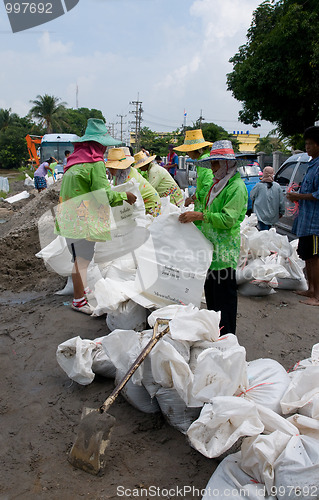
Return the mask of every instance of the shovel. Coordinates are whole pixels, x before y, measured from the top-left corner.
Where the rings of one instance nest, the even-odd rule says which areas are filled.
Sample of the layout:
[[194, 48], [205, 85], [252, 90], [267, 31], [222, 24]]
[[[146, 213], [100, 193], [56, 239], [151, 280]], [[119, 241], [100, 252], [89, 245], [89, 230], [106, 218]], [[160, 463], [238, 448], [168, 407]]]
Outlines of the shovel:
[[[169, 332], [169, 320], [165, 319], [157, 319], [153, 331], [152, 337], [133, 364], [122, 379], [102, 405], [97, 409], [83, 408], [80, 425], [76, 440], [71, 449], [68, 459], [73, 466], [95, 475], [103, 474], [106, 464], [106, 454], [108, 446], [110, 442], [110, 434], [115, 423], [116, 418], [106, 412], [113, 403], [123, 388], [138, 368], [155, 345], [165, 334]], [[163, 330], [158, 333], [159, 326], [166, 326]]]

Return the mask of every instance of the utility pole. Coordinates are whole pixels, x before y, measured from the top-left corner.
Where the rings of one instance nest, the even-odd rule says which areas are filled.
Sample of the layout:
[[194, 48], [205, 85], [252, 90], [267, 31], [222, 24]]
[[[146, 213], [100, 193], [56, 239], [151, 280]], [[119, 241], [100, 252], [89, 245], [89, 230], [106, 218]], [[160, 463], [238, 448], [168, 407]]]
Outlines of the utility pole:
[[142, 108], [142, 103], [139, 99], [139, 93], [138, 96], [137, 101], [131, 101], [130, 104], [135, 106], [135, 111], [131, 111], [129, 112], [135, 115], [135, 153], [139, 152], [140, 146], [140, 133], [143, 109]]
[[113, 122], [111, 123], [109, 123], [109, 125], [111, 129], [111, 134], [110, 134], [114, 139], [114, 129], [115, 123]]
[[120, 125], [121, 129], [119, 130], [121, 130], [120, 134], [121, 142], [123, 142], [123, 118], [124, 118], [128, 115], [118, 115], [116, 116], [120, 117]]
[[185, 137], [186, 131], [186, 123], [187, 113], [185, 109], [184, 110], [184, 114], [183, 129], [183, 134]]
[[79, 93], [78, 88], [78, 84], [76, 84], [76, 108], [77, 110], [79, 106], [78, 105], [78, 95]]
[[200, 116], [198, 120], [200, 130], [202, 127], [202, 121], [206, 119], [202, 116], [202, 108], [200, 111]]

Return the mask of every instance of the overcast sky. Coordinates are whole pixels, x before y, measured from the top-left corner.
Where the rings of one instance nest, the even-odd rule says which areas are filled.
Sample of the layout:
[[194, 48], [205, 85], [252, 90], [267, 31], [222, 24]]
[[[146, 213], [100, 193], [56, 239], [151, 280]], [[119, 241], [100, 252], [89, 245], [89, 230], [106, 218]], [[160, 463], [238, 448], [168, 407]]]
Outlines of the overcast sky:
[[246, 41], [246, 34], [252, 19], [252, 13], [262, 0], [80, 0], [77, 6], [61, 17], [36, 28], [13, 34], [4, 7], [4, 3], [0, 1], [0, 108], [10, 108], [21, 116], [27, 114], [31, 106], [30, 101], [45, 93], [59, 97], [70, 107], [76, 108], [76, 84], [79, 90], [78, 97], [79, 107], [84, 107], [101, 109], [108, 124], [121, 121], [117, 115], [126, 115], [123, 119], [124, 129], [128, 130], [134, 108], [129, 102], [140, 99], [144, 111], [142, 125], [156, 131], [172, 131], [183, 124], [185, 108], [187, 114], [186, 125], [192, 125], [201, 114], [208, 122], [214, 122], [230, 132], [243, 130], [265, 135], [274, 127], [265, 121], [258, 129], [238, 123], [238, 112], [242, 107], [226, 89], [226, 74], [232, 70], [232, 66], [228, 61]]

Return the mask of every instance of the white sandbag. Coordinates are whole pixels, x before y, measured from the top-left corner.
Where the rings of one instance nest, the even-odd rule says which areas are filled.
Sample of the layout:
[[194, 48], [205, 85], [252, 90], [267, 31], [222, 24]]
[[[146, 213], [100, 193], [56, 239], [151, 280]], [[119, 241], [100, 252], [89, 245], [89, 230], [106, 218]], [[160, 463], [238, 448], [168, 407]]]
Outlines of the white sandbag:
[[248, 386], [244, 388], [238, 396], [243, 397], [251, 401], [265, 406], [280, 414], [281, 412], [281, 408], [280, 401], [283, 395], [286, 391], [290, 383], [290, 378], [283, 366], [275, 360], [262, 358], [247, 363], [247, 370]]
[[281, 400], [282, 413], [287, 414], [297, 411], [302, 414], [310, 417], [319, 419], [319, 366], [310, 366], [302, 370], [298, 370], [293, 373], [290, 384]]
[[[151, 414], [159, 412], [160, 408], [155, 397], [152, 398], [143, 385], [134, 384], [131, 378], [125, 385], [121, 391], [121, 394], [127, 402], [128, 402], [134, 407], [142, 412]], [[121, 381], [124, 376], [126, 372], [125, 371], [117, 370], [115, 380], [115, 386]]]
[[93, 352], [92, 371], [96, 374], [100, 375], [107, 378], [115, 378], [116, 373], [116, 369], [110, 359], [107, 355], [102, 345], [102, 341], [104, 337], [93, 339], [96, 347]]
[[152, 372], [150, 355], [149, 357], [148, 355], [143, 362], [143, 373], [142, 384], [153, 399], [157, 392], [161, 387], [161, 385], [155, 382]]
[[198, 357], [194, 377], [192, 393], [195, 399], [202, 402], [210, 402], [217, 396], [231, 396], [242, 389], [247, 384], [246, 361], [246, 352], [244, 347], [240, 346], [236, 346], [223, 351], [216, 348], [205, 349]]
[[[97, 302], [97, 305], [94, 312], [94, 316], [98, 316], [118, 310], [120, 304], [128, 300], [128, 298], [122, 290], [121, 283], [107, 278], [102, 278], [95, 283], [94, 290], [94, 295]], [[113, 330], [114, 328], [110, 329]]]
[[110, 219], [110, 235], [111, 239], [107, 241], [97, 243], [95, 247], [95, 252], [94, 261], [97, 263], [109, 262], [120, 257], [120, 256], [125, 255], [139, 247], [148, 239], [149, 235], [147, 227], [148, 222], [145, 216], [145, 206], [136, 181], [134, 179], [111, 189], [117, 192], [124, 192], [131, 191], [137, 198], [136, 202], [131, 206], [126, 202], [119, 206], [111, 208]]
[[54, 293], [57, 295], [72, 295], [73, 297], [74, 291], [74, 290], [72, 278], [71, 276], [68, 276], [67, 281], [63, 289], [60, 290]]
[[30, 193], [28, 191], [24, 191], [10, 197], [5, 198], [4, 201], [8, 202], [8, 203], [12, 204], [19, 201], [23, 199], [26, 199], [30, 197]]
[[119, 258], [115, 259], [111, 262], [99, 264], [101, 270], [103, 278], [108, 278], [117, 281], [134, 281], [136, 276], [137, 262], [134, 251]]
[[172, 320], [176, 315], [183, 314], [189, 314], [199, 309], [192, 304], [189, 304], [185, 306], [176, 304], [165, 306], [157, 309], [150, 314], [148, 318], [148, 323], [151, 328], [153, 328], [157, 319], [167, 319]]
[[48, 245], [43, 248], [35, 256], [43, 259], [45, 264], [49, 269], [54, 271], [62, 276], [70, 276], [72, 273], [73, 265], [72, 260], [72, 256], [67, 246], [65, 238], [59, 235]]
[[319, 489], [319, 449], [317, 440], [307, 436], [301, 435], [291, 437], [282, 453], [278, 458], [275, 464], [275, 485], [278, 492], [278, 497], [283, 500], [289, 500], [299, 498], [306, 500], [310, 500], [318, 497]]
[[305, 278], [301, 279], [287, 278], [281, 278], [277, 277], [278, 284], [277, 288], [279, 289], [286, 290], [295, 290], [302, 291], [307, 290], [307, 282]]
[[279, 255], [285, 258], [287, 258], [291, 256], [293, 252], [293, 248], [292, 248], [287, 236], [286, 235], [282, 235], [277, 232], [275, 228], [271, 228], [268, 232], [269, 241], [268, 246], [270, 251]]
[[253, 213], [249, 216], [245, 215], [245, 217], [243, 221], [241, 222], [240, 227], [240, 231], [244, 233], [249, 229], [253, 227], [255, 228], [258, 222], [257, 217], [258, 216], [254, 213]]
[[192, 373], [188, 364], [184, 358], [170, 342], [163, 337], [153, 349], [150, 355], [151, 359], [152, 372], [155, 382], [166, 388], [174, 388], [188, 407], [197, 407], [203, 405], [198, 400], [192, 397], [193, 373]]
[[269, 495], [273, 492], [275, 479], [274, 468], [276, 461], [287, 445], [292, 436], [277, 430], [268, 435], [261, 435], [244, 439], [241, 448], [241, 469], [259, 482], [265, 484], [266, 491]]
[[303, 369], [310, 366], [319, 366], [319, 343], [313, 345], [310, 358], [298, 361], [294, 366], [292, 370], [291, 375], [294, 376], [294, 371], [298, 370]]
[[95, 375], [92, 370], [93, 356], [93, 352], [96, 348], [95, 342], [90, 340], [83, 340], [78, 336], [60, 344], [57, 349], [56, 354], [57, 361], [60, 366], [71, 379], [82, 385], [89, 385], [93, 380]]
[[209, 500], [223, 498], [247, 498], [251, 500], [276, 500], [277, 497], [266, 493], [265, 485], [259, 482], [254, 478], [244, 472], [241, 468], [241, 452], [236, 453], [228, 456], [220, 463], [207, 484], [203, 495], [202, 500]]
[[269, 231], [257, 231], [252, 233], [249, 233], [248, 238], [248, 244], [251, 255], [253, 259], [264, 257], [271, 254], [268, 246], [269, 242]]
[[[126, 372], [131, 366], [137, 358], [152, 336], [152, 329], [141, 333], [138, 333], [133, 330], [115, 330], [101, 340], [102, 344], [104, 350], [118, 371]], [[141, 385], [144, 367], [143, 362], [133, 375], [132, 380], [135, 384]]]
[[220, 334], [219, 328], [220, 316], [220, 312], [217, 312], [204, 309], [200, 309], [192, 304], [186, 305], [172, 305], [163, 307], [152, 312], [148, 318], [148, 322], [150, 326], [154, 325], [157, 318], [170, 319], [170, 331], [171, 337], [177, 340], [189, 341], [193, 342], [207, 340], [212, 341], [218, 339]]
[[[32, 179], [26, 172], [25, 175], [24, 186], [29, 187], [34, 187], [34, 179]], [[0, 186], [0, 190], [2, 190], [1, 188]]]
[[187, 304], [191, 303], [199, 307], [207, 271], [210, 265], [212, 257], [212, 245], [193, 224], [181, 224], [178, 219], [178, 214], [171, 214], [167, 216], [161, 216], [155, 219], [149, 228], [150, 234], [149, 240], [140, 248], [136, 252], [138, 260], [138, 266], [136, 278], [137, 286], [141, 293], [154, 302], [159, 308], [172, 303]]
[[254, 281], [246, 283], [244, 283], [238, 286], [238, 293], [243, 296], [266, 296], [275, 293], [274, 288], [276, 287], [277, 281], [267, 282], [257, 282], [255, 279]]
[[194, 373], [197, 365], [197, 360], [199, 355], [205, 350], [211, 348], [216, 348], [221, 351], [225, 351], [230, 348], [235, 346], [239, 346], [238, 340], [236, 336], [232, 334], [228, 334], [218, 338], [216, 341], [199, 341], [193, 342], [190, 348], [190, 354], [189, 365], [192, 372]]
[[287, 419], [283, 417], [269, 408], [262, 405], [256, 404], [257, 409], [259, 417], [262, 422], [264, 426], [263, 434], [270, 434], [278, 430], [279, 431], [290, 436], [298, 434], [298, 430], [296, 426]]
[[302, 415], [298, 414], [295, 414], [287, 418], [287, 421], [291, 422], [298, 429], [300, 434], [309, 436], [319, 441], [319, 420]]
[[112, 331], [116, 329], [124, 329], [124, 328], [137, 331], [139, 332], [145, 329], [147, 325], [147, 310], [143, 307], [131, 300], [128, 300], [119, 304], [119, 305], [116, 311], [111, 311], [107, 313], [106, 319], [106, 323], [109, 329]]
[[201, 408], [188, 408], [183, 400], [174, 388], [167, 388], [161, 387], [156, 393], [156, 399], [165, 418], [170, 425], [180, 431], [181, 433], [186, 434], [189, 427], [199, 416]]
[[2, 191], [6, 193], [8, 193], [10, 189], [9, 184], [8, 178], [0, 176], [0, 191]]
[[190, 341], [192, 342], [205, 340], [212, 341], [217, 340], [220, 335], [219, 325], [220, 321], [220, 313], [212, 310], [202, 309], [200, 310], [196, 308], [191, 311], [190, 310], [182, 312], [182, 309], [170, 322], [170, 332], [173, 339]]
[[217, 397], [210, 403], [205, 404], [198, 419], [192, 424], [188, 430], [187, 435], [192, 446], [205, 456], [211, 458], [218, 457], [231, 448], [241, 437], [250, 436], [257, 436], [263, 431], [264, 427], [259, 417], [256, 406], [252, 403], [240, 398], [223, 396], [225, 397]]

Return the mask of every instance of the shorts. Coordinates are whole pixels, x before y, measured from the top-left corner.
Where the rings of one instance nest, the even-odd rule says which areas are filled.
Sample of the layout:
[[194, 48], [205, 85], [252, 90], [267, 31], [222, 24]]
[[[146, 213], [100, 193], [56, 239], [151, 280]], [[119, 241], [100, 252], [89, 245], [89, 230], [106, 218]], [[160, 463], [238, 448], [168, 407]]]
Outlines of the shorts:
[[301, 259], [304, 260], [308, 260], [314, 257], [318, 257], [319, 255], [319, 237], [315, 235], [311, 235], [307, 236], [304, 236], [299, 238], [299, 244], [298, 242], [297, 252]]
[[43, 189], [47, 188], [47, 183], [45, 177], [35, 176], [34, 177], [34, 184], [36, 189]]
[[84, 239], [76, 239], [66, 238], [66, 240], [68, 248], [72, 255], [72, 261], [73, 263], [76, 257], [80, 257], [90, 262], [92, 260], [94, 253], [95, 242], [86, 240]]

